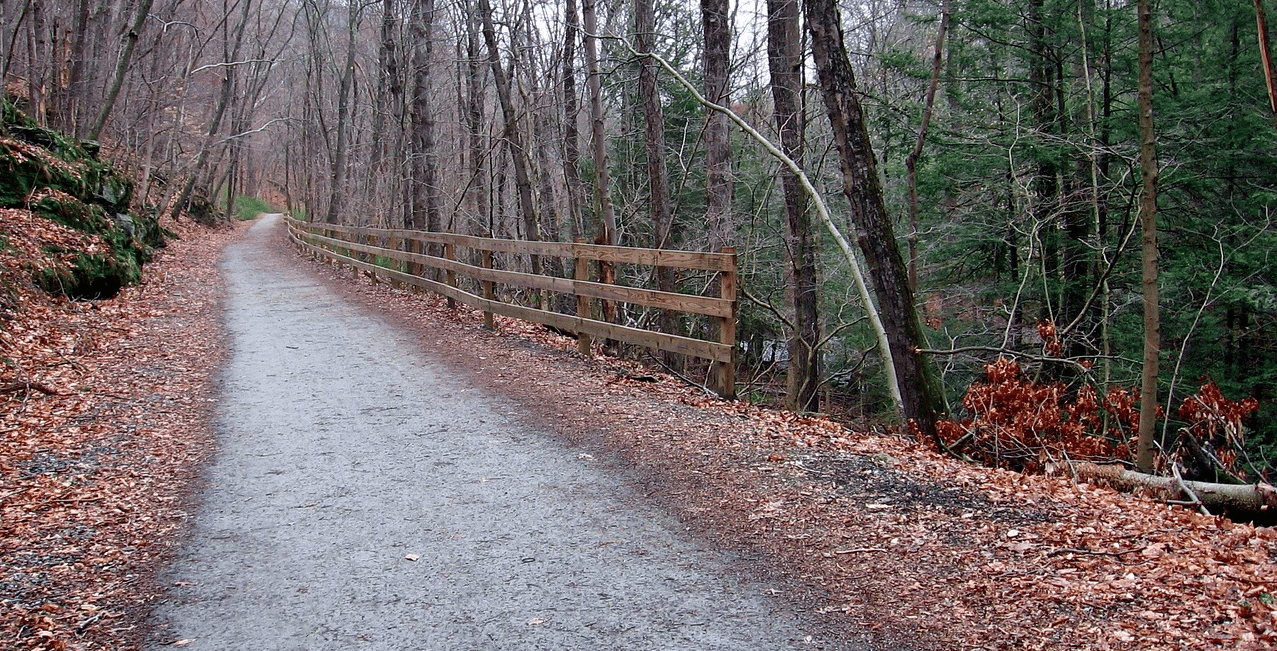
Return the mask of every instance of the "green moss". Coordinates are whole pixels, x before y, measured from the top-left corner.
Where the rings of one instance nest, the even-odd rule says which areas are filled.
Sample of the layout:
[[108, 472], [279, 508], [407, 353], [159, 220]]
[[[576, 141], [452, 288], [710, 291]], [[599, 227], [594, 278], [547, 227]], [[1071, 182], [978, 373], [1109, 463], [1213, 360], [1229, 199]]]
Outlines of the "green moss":
[[[15, 107], [12, 100], [6, 96], [2, 101], [0, 134], [12, 140], [0, 142], [0, 207], [27, 208], [48, 219], [86, 233], [100, 236], [109, 247], [109, 252], [75, 252], [71, 265], [39, 269], [32, 280], [47, 291], [75, 298], [106, 298], [114, 295], [124, 286], [140, 281], [142, 265], [151, 260], [153, 249], [164, 246], [165, 234], [154, 216], [137, 216], [129, 212], [133, 189], [133, 182], [113, 166], [97, 159], [97, 143], [75, 141], [57, 132], [41, 128]], [[31, 202], [45, 188], [58, 191]]]

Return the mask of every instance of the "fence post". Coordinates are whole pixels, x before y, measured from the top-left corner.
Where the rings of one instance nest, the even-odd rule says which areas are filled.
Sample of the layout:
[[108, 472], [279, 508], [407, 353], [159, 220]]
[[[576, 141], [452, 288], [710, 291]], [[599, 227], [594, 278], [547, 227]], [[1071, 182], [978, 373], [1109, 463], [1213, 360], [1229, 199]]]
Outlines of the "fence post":
[[736, 251], [735, 247], [723, 247], [719, 252], [731, 255], [729, 268], [722, 271], [720, 279], [720, 297], [731, 302], [732, 308], [728, 316], [719, 318], [719, 342], [730, 347], [729, 360], [724, 362], [717, 362], [718, 388], [719, 395], [727, 399], [736, 399], [735, 382], [735, 357], [737, 292]]
[[[495, 291], [494, 284], [490, 279], [481, 281], [483, 297], [489, 300], [495, 300]], [[489, 270], [493, 269], [494, 264], [492, 251], [484, 248], [481, 252], [482, 258], [482, 267]], [[495, 330], [494, 318], [492, 312], [486, 310], [483, 312], [484, 320], [484, 327], [490, 330]]]
[[[448, 261], [456, 261], [455, 248], [455, 243], [447, 242], [444, 246], [444, 256]], [[454, 270], [448, 269], [446, 272], [446, 281], [447, 285], [455, 289], [457, 287], [456, 274]], [[456, 300], [451, 296], [447, 296], [447, 304], [449, 309], [456, 309]]]
[[[588, 260], [579, 256], [574, 258], [574, 281], [589, 281], [589, 269]], [[582, 319], [591, 318], [590, 299], [574, 291], [576, 295], [576, 307], [577, 317]], [[578, 351], [583, 355], [589, 357], [591, 353], [591, 338], [589, 334], [584, 332], [577, 332]], [[577, 244], [585, 244], [585, 238], [577, 238], [573, 241]]]
[[[368, 278], [374, 286], [380, 282], [375, 269], [377, 266], [377, 255], [369, 253], [361, 253], [359, 258], [363, 261], [372, 265], [374, 269], [367, 272]], [[374, 236], [370, 233], [366, 232], [361, 234], [362, 245], [372, 246], [374, 242]]]
[[[385, 240], [385, 248], [394, 251], [398, 251], [400, 239], [395, 237], [387, 237]], [[387, 260], [388, 269], [394, 271], [400, 271], [401, 263], [392, 257]], [[400, 280], [394, 276], [390, 276], [389, 284], [396, 289], [402, 288], [402, 284]]]
[[[425, 248], [425, 243], [420, 239], [414, 237], [409, 240], [410, 244], [409, 248], [411, 253], [418, 254], [424, 254]], [[419, 277], [424, 277], [424, 264], [417, 262], [409, 263], [409, 273], [414, 276]], [[413, 294], [419, 294], [425, 290], [419, 285], [413, 285]]]

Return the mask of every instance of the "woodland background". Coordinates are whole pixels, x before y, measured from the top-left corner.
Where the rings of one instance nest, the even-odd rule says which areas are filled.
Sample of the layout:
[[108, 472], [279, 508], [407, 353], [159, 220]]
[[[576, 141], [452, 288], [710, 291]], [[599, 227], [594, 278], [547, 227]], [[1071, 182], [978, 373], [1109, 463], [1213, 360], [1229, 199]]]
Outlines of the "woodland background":
[[[839, 227], [864, 246], [884, 238], [847, 216], [857, 211], [821, 92], [831, 89], [808, 56], [813, 32], [796, 1], [687, 3], [503, 0], [282, 1], [278, 0], [2, 0], [0, 54], [6, 90], [37, 123], [95, 143], [139, 179], [132, 206], [140, 214], [186, 215], [210, 223], [229, 218], [239, 197], [258, 197], [307, 219], [548, 240], [583, 238], [626, 245], [704, 250], [737, 246], [745, 295], [740, 315], [743, 394], [802, 410], [887, 418], [892, 411], [883, 364], [845, 257], [775, 158], [698, 101], [691, 88], [735, 114], [800, 161]], [[1004, 429], [966, 393], [999, 354], [1018, 360], [1025, 386], [1053, 388], [1034, 402], [1112, 396], [1139, 384], [1145, 331], [1141, 288], [1137, 6], [1126, 2], [948, 0], [937, 2], [840, 2], [838, 15], [890, 224], [888, 238], [903, 254], [928, 353], [959, 426], [949, 443], [974, 442], [983, 413], [999, 446]], [[1257, 399], [1257, 409], [1215, 399], [1205, 410], [1232, 410], [1203, 440], [1225, 469], [1253, 482], [1277, 461], [1277, 421], [1272, 400], [1277, 381], [1277, 268], [1274, 264], [1277, 125], [1267, 79], [1265, 4], [1165, 0], [1152, 4], [1152, 96], [1160, 177], [1157, 198], [1161, 324], [1158, 430], [1168, 451], [1188, 415], [1177, 407], [1209, 378], [1229, 400]], [[1134, 424], [1114, 401], [1085, 414], [1064, 409], [1057, 419], [1105, 442], [1096, 455], [1120, 457]], [[624, 277], [621, 282], [697, 292], [713, 279], [701, 277]], [[615, 318], [689, 331], [705, 326], [627, 310]], [[1016, 468], [1043, 462], [1035, 452], [989, 459]], [[653, 52], [690, 82], [690, 88], [637, 52]], [[1185, 471], [1210, 469], [1184, 455]], [[536, 261], [511, 259], [507, 266], [526, 269]]]

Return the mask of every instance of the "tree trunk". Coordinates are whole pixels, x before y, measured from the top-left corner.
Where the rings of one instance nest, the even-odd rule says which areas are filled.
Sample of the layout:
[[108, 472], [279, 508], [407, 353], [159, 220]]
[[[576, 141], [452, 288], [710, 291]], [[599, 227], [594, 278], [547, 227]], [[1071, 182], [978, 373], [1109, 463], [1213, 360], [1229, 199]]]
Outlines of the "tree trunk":
[[1189, 499], [1183, 488], [1190, 490], [1203, 506], [1213, 511], [1253, 516], [1272, 512], [1277, 506], [1277, 490], [1272, 486], [1264, 483], [1235, 485], [1181, 480], [1171, 477], [1163, 477], [1128, 470], [1118, 465], [1099, 465], [1091, 463], [1077, 463], [1072, 466], [1079, 480], [1094, 483], [1103, 483], [1115, 489], [1126, 491], [1146, 490], [1151, 492], [1155, 498], [1164, 500]]
[[433, 35], [435, 12], [435, 0], [416, 0], [410, 23], [410, 30], [413, 46], [412, 62], [414, 83], [411, 106], [412, 154], [414, 163], [412, 167], [412, 209], [405, 224], [407, 228], [422, 229], [436, 233], [440, 227], [440, 218], [438, 188], [438, 165], [435, 147], [434, 119], [430, 98], [432, 77]]
[[332, 160], [330, 173], [331, 183], [326, 222], [331, 223], [338, 223], [347, 191], [346, 184], [350, 125], [351, 119], [350, 97], [355, 73], [356, 40], [361, 6], [360, 2], [350, 2], [347, 26], [347, 49], [338, 91], [336, 135], [336, 145]]
[[123, 48], [118, 58], [112, 81], [95, 120], [88, 132], [87, 140], [97, 140], [113, 108], [121, 88], [141, 30], [154, 0], [142, 0], [139, 6], [133, 22], [128, 28], [125, 35]]
[[[787, 373], [786, 407], [794, 411], [819, 412], [819, 390], [821, 370], [819, 347], [821, 332], [818, 309], [817, 249], [807, 195], [794, 171], [782, 167], [780, 172], [785, 199], [787, 256], [789, 261], [786, 270], [787, 298], [794, 316], [793, 326], [788, 338], [789, 366]], [[768, 59], [775, 118], [783, 152], [800, 166], [803, 162], [805, 122], [802, 97], [804, 85], [799, 0], [768, 0]]]
[[468, 3], [466, 55], [467, 59], [467, 92], [466, 115], [470, 157], [470, 191], [476, 216], [484, 225], [480, 233], [486, 235], [493, 232], [491, 203], [489, 195], [488, 168], [488, 158], [483, 143], [484, 130], [483, 71], [479, 41], [481, 29], [478, 24], [477, 9]]
[[[501, 63], [489, 0], [478, 0], [483, 29], [483, 33], [504, 119], [504, 137], [509, 147], [514, 171], [519, 210], [525, 228], [525, 237], [529, 240], [538, 240], [538, 220], [533, 199], [532, 183], [527, 167], [527, 152], [522, 134], [518, 128], [518, 118], [513, 104], [511, 78], [506, 73]], [[532, 274], [541, 274], [541, 257], [533, 255], [531, 259]]]
[[[55, 107], [59, 116], [58, 128], [73, 136], [77, 135], [77, 126], [82, 105], [87, 102], [87, 84], [84, 80], [87, 54], [87, 42], [89, 35], [90, 0], [79, 0], [75, 14], [72, 35], [70, 67], [65, 77], [65, 83], [57, 82], [57, 98]], [[62, 74], [55, 72], [54, 79], [64, 79]]]
[[1272, 55], [1266, 23], [1266, 13], [1263, 6], [1263, 0], [1253, 0], [1256, 16], [1258, 37], [1261, 57], [1272, 116], [1275, 126], [1277, 126], [1277, 68], [1272, 59]]
[[909, 249], [908, 270], [909, 288], [916, 293], [918, 289], [917, 267], [918, 263], [918, 227], [917, 164], [925, 143], [926, 135], [933, 112], [934, 100], [941, 72], [944, 42], [951, 14], [949, 0], [944, 0], [933, 55], [932, 75], [925, 96], [921, 121], [913, 149], [905, 159], [908, 179], [909, 223], [908, 245]]
[[47, 26], [43, 0], [33, 0], [31, 7], [30, 36], [31, 53], [29, 54], [28, 85], [32, 117], [39, 126], [45, 126], [47, 122], [46, 90], [47, 92], [51, 57], [47, 51]]
[[567, 240], [572, 241], [583, 236], [582, 210], [585, 200], [584, 188], [580, 176], [580, 159], [578, 125], [579, 108], [576, 88], [575, 49], [578, 33], [578, 20], [576, 0], [565, 0], [565, 30], [562, 54], [562, 90], [564, 106], [564, 130], [563, 137], [564, 169], [568, 198], [568, 209], [567, 222], [569, 229]]
[[1144, 363], [1142, 373], [1140, 414], [1137, 438], [1137, 469], [1146, 473], [1152, 470], [1154, 449], [1154, 428], [1156, 416], [1160, 349], [1160, 322], [1158, 289], [1157, 206], [1157, 185], [1159, 173], [1152, 105], [1152, 15], [1151, 0], [1138, 0], [1139, 75], [1138, 102], [1142, 188], [1140, 201], [1142, 278], [1144, 317]]
[[[709, 231], [709, 250], [714, 251], [732, 244], [734, 239], [734, 227], [732, 215], [734, 181], [732, 171], [730, 122], [726, 115], [710, 110], [706, 110], [706, 163], [707, 227]], [[729, 105], [728, 86], [732, 36], [729, 0], [701, 0], [701, 9], [704, 39], [705, 97], [714, 104]]]
[[[650, 220], [653, 231], [652, 247], [659, 249], [670, 248], [675, 242], [672, 209], [668, 186], [668, 172], [665, 157], [664, 122], [657, 81], [657, 62], [650, 57], [639, 57], [638, 88], [643, 111]], [[655, 52], [656, 30], [653, 0], [635, 0], [636, 47], [641, 54]], [[676, 281], [673, 269], [666, 267], [657, 267], [655, 271], [657, 287], [660, 291], [674, 292]], [[661, 311], [661, 331], [671, 334], [678, 333], [677, 315], [669, 311]], [[675, 365], [680, 358], [673, 353], [665, 353], [664, 357], [666, 364]]]
[[943, 391], [928, 361], [921, 353], [925, 343], [908, 280], [907, 269], [896, 242], [890, 218], [885, 207], [881, 185], [858, 97], [856, 83], [844, 43], [839, 13], [833, 0], [810, 0], [805, 5], [808, 30], [812, 39], [812, 49], [824, 101], [841, 162], [844, 193], [850, 204], [850, 217], [859, 230], [858, 243], [865, 255], [890, 349], [904, 418], [912, 422], [927, 436], [933, 435], [936, 421], [944, 411]]
[[619, 235], [614, 208], [611, 200], [610, 171], [606, 148], [606, 141], [597, 37], [596, 0], [582, 0], [583, 20], [585, 33], [583, 37], [585, 49], [591, 117], [591, 137], [593, 164], [595, 173], [594, 194], [595, 211], [599, 221], [596, 242], [602, 244], [619, 245]]
[[[371, 138], [371, 154], [367, 172], [370, 196], [379, 200], [385, 187], [394, 188], [394, 183], [386, 177], [397, 178], [397, 174], [387, 175], [386, 160], [389, 151], [394, 151], [387, 143], [387, 115], [398, 116], [403, 90], [399, 75], [398, 31], [399, 20], [394, 0], [383, 0], [383, 7], [378, 58], [380, 73], [377, 80], [378, 85], [374, 108]], [[398, 135], [398, 119], [391, 120], [391, 126]]]
[[[221, 123], [232, 100], [236, 65], [225, 65], [222, 69], [223, 77], [220, 95], [204, 140], [196, 156], [195, 162], [176, 202], [172, 207], [171, 214], [175, 217], [188, 207], [197, 179], [205, 168], [216, 135], [220, 129]], [[243, 0], [240, 20], [233, 44], [229, 41], [229, 26], [223, 23], [223, 57], [226, 64], [234, 64], [240, 53], [252, 3], [247, 0]], [[225, 21], [229, 22], [229, 14]]]

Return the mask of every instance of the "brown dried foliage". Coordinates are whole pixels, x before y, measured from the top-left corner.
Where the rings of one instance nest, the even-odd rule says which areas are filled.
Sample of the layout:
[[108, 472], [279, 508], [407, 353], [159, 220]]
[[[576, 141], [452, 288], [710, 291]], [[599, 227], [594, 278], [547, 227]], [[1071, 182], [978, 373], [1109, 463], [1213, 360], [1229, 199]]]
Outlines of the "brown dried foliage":
[[72, 263], [73, 252], [104, 246], [101, 241], [22, 210], [0, 210], [0, 216], [0, 338], [0, 649], [135, 649], [145, 609], [155, 591], [147, 581], [185, 523], [184, 497], [189, 480], [208, 451], [209, 391], [206, 381], [219, 360], [218, 285], [214, 263], [226, 238], [166, 223], [186, 239], [174, 240], [145, 271], [144, 282], [107, 301], [73, 301], [41, 293], [30, 281], [33, 270]]
[[1176, 460], [1189, 464], [1193, 445], [1205, 453], [1197, 456], [1207, 457], [1212, 465], [1217, 465], [1224, 471], [1237, 477], [1245, 479], [1271, 481], [1246, 461], [1246, 447], [1244, 420], [1258, 412], [1259, 402], [1252, 396], [1237, 402], [1226, 398], [1213, 382], [1205, 381], [1197, 394], [1187, 398], [1176, 412], [1178, 416], [1186, 425], [1181, 431], [1175, 453]]
[[[1140, 389], [1111, 386], [1102, 397], [1093, 384], [1083, 383], [1074, 390], [1061, 382], [1038, 383], [1027, 378], [1017, 362], [1004, 356], [985, 366], [986, 381], [972, 383], [963, 399], [966, 419], [943, 421], [937, 425], [939, 447], [989, 466], [1028, 472], [1040, 472], [1070, 461], [1114, 462], [1132, 460], [1139, 417]], [[1200, 466], [1202, 457], [1234, 476], [1246, 477], [1242, 461], [1245, 456], [1244, 419], [1256, 413], [1259, 404], [1252, 397], [1239, 402], [1226, 399], [1214, 383], [1206, 381], [1197, 393], [1186, 398], [1176, 413], [1184, 425], [1158, 461], [1163, 468], [1172, 460], [1187, 467]], [[1053, 326], [1047, 321], [1038, 325], [1047, 353], [1059, 348]], [[1205, 450], [1204, 454], [1191, 455], [1193, 448]], [[1164, 416], [1159, 405], [1158, 418]]]
[[1041, 384], [1027, 379], [1015, 360], [1002, 357], [984, 367], [987, 381], [972, 383], [962, 403], [970, 417], [959, 421], [943, 421], [936, 426], [943, 447], [991, 466], [1039, 473], [1049, 464], [1072, 460], [1104, 461], [1129, 457], [1128, 441], [1138, 422], [1138, 389], [1127, 390], [1112, 388], [1102, 398], [1092, 385], [1084, 384], [1074, 392], [1061, 382]]

